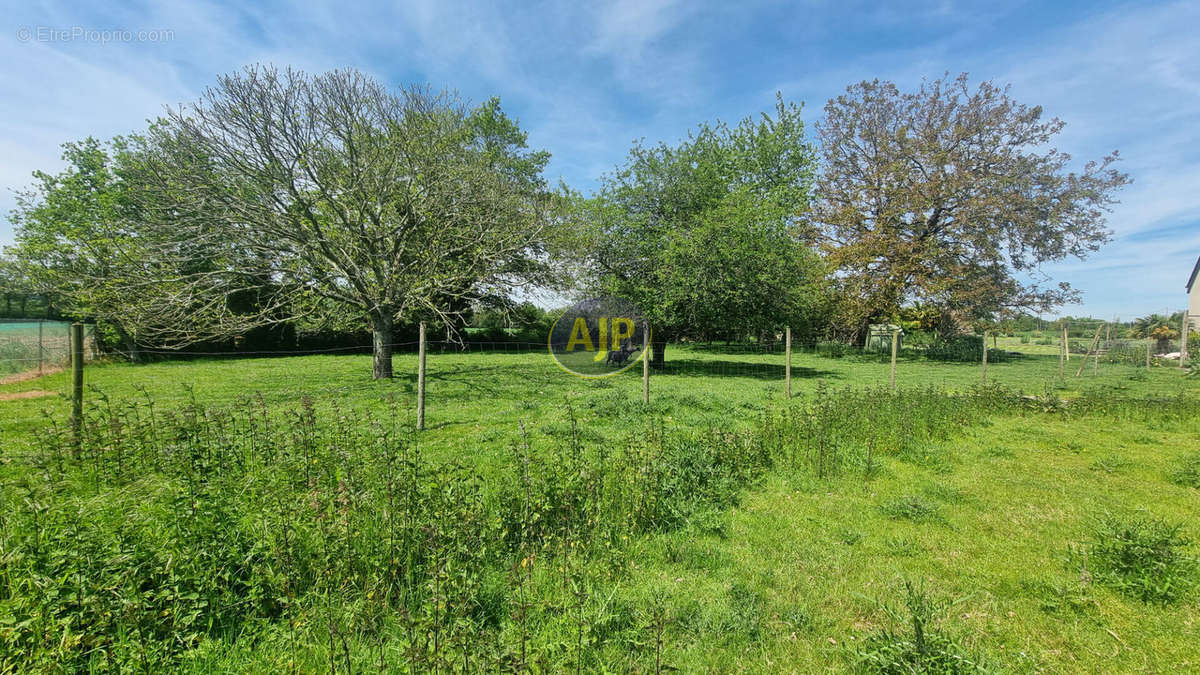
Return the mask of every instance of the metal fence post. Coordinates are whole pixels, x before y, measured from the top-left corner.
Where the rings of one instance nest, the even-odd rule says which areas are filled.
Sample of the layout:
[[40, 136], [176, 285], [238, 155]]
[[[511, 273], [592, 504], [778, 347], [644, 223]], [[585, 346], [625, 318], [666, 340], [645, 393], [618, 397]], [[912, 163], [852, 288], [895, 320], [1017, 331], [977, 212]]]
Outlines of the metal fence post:
[[43, 375], [44, 370], [43, 333], [44, 329], [44, 321], [39, 319], [38, 324], [38, 371], [39, 375]]

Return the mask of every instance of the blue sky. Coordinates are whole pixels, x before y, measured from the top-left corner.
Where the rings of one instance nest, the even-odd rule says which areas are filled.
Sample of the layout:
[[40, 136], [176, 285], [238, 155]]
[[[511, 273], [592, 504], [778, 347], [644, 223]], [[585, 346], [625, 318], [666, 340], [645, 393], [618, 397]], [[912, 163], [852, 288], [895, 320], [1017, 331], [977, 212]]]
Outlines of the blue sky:
[[[816, 120], [826, 100], [861, 79], [891, 79], [905, 89], [948, 71], [1011, 84], [1013, 97], [1068, 122], [1055, 145], [1082, 163], [1118, 148], [1135, 183], [1124, 190], [1109, 222], [1116, 239], [1093, 258], [1047, 267], [1052, 276], [1084, 290], [1084, 303], [1065, 312], [1124, 318], [1186, 305], [1183, 286], [1200, 251], [1200, 41], [1192, 36], [1200, 21], [1200, 3], [1001, 3], [713, 2], [655, 0], [578, 3], [471, 3], [443, 0], [391, 4], [347, 3], [295, 6], [275, 2], [69, 3], [28, 1], [6, 3], [0, 57], [0, 212], [13, 208], [12, 189], [28, 185], [31, 170], [60, 168], [58, 144], [90, 135], [106, 137], [139, 129], [165, 105], [191, 101], [219, 75], [252, 62], [272, 62], [316, 71], [351, 65], [397, 85], [417, 82], [452, 88], [474, 102], [498, 94], [507, 112], [519, 118], [533, 145], [553, 152], [549, 174], [585, 191], [624, 157], [633, 139], [675, 141], [701, 120], [736, 119], [771, 108], [776, 91], [807, 104], [808, 120]], [[47, 39], [47, 29], [169, 31], [155, 40]], [[0, 244], [12, 242], [11, 226], [0, 220]]]

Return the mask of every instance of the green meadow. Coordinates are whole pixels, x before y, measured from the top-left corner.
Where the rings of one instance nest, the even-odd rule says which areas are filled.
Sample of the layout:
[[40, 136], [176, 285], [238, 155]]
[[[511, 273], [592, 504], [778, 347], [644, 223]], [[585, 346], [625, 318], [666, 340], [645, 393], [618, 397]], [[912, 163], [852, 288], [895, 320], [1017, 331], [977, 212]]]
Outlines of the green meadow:
[[394, 381], [371, 382], [369, 354], [88, 365], [84, 434], [78, 446], [69, 432], [66, 372], [0, 387], [0, 672], [100, 669], [266, 672], [360, 671], [859, 672], [1184, 672], [1200, 668], [1200, 525], [1200, 381], [1176, 367], [1101, 364], [1059, 378], [1058, 354], [1026, 354], [988, 365], [986, 387], [979, 364], [934, 362], [906, 351], [897, 362], [897, 392], [888, 390], [889, 362], [879, 355], [826, 356], [799, 349], [792, 359], [792, 399], [786, 398], [782, 353], [672, 344], [643, 404], [640, 364], [610, 378], [586, 379], [567, 374], [543, 350], [429, 353], [427, 429], [413, 430], [416, 355], [397, 354]]

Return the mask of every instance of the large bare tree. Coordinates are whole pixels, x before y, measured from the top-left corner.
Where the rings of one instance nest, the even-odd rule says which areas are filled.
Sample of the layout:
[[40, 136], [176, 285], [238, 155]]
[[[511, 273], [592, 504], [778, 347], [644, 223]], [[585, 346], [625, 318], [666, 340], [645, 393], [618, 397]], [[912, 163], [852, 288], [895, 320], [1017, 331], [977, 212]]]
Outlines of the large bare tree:
[[496, 99], [471, 109], [454, 95], [416, 87], [392, 92], [377, 81], [353, 70], [314, 75], [257, 65], [221, 78], [198, 102], [170, 111], [164, 121], [150, 130], [142, 203], [144, 217], [187, 230], [197, 240], [219, 239], [239, 249], [240, 274], [287, 294], [297, 311], [320, 309], [354, 313], [370, 324], [374, 346], [374, 378], [391, 377], [392, 334], [395, 321], [418, 318], [448, 320], [473, 295], [510, 291], [513, 286], [543, 281], [547, 268], [543, 245], [549, 196], [541, 174], [549, 154], [526, 150], [526, 135], [502, 112]]
[[857, 83], [826, 105], [824, 118], [817, 126], [823, 159], [815, 218], [819, 239], [836, 273], [845, 323], [858, 330], [868, 321], [893, 315], [900, 306], [916, 301], [935, 305], [960, 320], [971, 320], [1007, 310], [1047, 310], [1079, 296], [1065, 283], [1053, 284], [1040, 270], [1043, 264], [1069, 257], [1084, 258], [1110, 239], [1104, 221], [1115, 191], [1130, 179], [1113, 168], [1117, 153], [1086, 164], [1079, 173], [1068, 171], [1072, 157], [1047, 146], [1065, 124], [1057, 119], [1043, 119], [1043, 109], [1019, 104], [1010, 98], [1008, 90], [985, 81], [972, 91], [965, 75], [924, 82], [916, 92], [902, 92], [891, 82], [874, 81]]

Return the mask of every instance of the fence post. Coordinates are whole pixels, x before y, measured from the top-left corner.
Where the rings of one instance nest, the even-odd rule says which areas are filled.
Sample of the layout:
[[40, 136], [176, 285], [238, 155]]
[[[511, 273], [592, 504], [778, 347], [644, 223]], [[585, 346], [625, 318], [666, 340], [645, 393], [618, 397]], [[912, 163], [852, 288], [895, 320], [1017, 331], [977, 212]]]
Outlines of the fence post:
[[1185, 361], [1189, 357], [1187, 345], [1187, 341], [1189, 324], [1189, 320], [1188, 309], [1185, 308], [1182, 316], [1180, 334], [1181, 343], [1180, 350], [1179, 365], [1180, 369], [1185, 368]]
[[983, 330], [983, 345], [981, 379], [981, 384], [986, 385], [986, 380], [988, 357], [988, 348], [986, 343], [988, 336], [988, 330]]
[[44, 320], [38, 320], [38, 371], [39, 375], [42, 375], [44, 371], [44, 357], [43, 346], [44, 324]]
[[1102, 326], [1097, 328], [1096, 333], [1091, 344], [1085, 354], [1075, 376], [1078, 377], [1081, 375], [1082, 371], [1086, 365], [1088, 358], [1092, 355], [1092, 350], [1098, 348], [1099, 339], [1102, 328]]
[[890, 375], [890, 388], [894, 393], [895, 389], [895, 378], [897, 361], [898, 341], [899, 330], [892, 331], [891, 352]]
[[76, 452], [80, 449], [81, 443], [83, 404], [83, 359], [84, 355], [83, 344], [83, 324], [73, 323], [70, 327], [70, 342], [72, 373], [72, 409], [71, 424]]
[[1153, 342], [1152, 338], [1148, 337], [1146, 339], [1146, 368], [1149, 369], [1151, 368], [1151, 355]]
[[1065, 360], [1065, 353], [1067, 349], [1066, 340], [1066, 332], [1065, 323], [1064, 323], [1060, 332], [1060, 354], [1058, 375], [1061, 380], [1064, 376]]
[[423, 320], [419, 325], [418, 371], [417, 412], [417, 429], [422, 431], [425, 427], [425, 405], [426, 383], [426, 325]]
[[651, 338], [650, 340], [650, 331], [648, 322], [643, 322], [643, 329], [643, 402], [648, 405], [649, 399], [650, 353]]
[[1064, 322], [1063, 329], [1063, 341], [1065, 352], [1065, 360], [1068, 364], [1070, 357], [1069, 346], [1069, 322]]
[[792, 343], [790, 326], [785, 327], [785, 392], [786, 398], [791, 398], [791, 369]]

